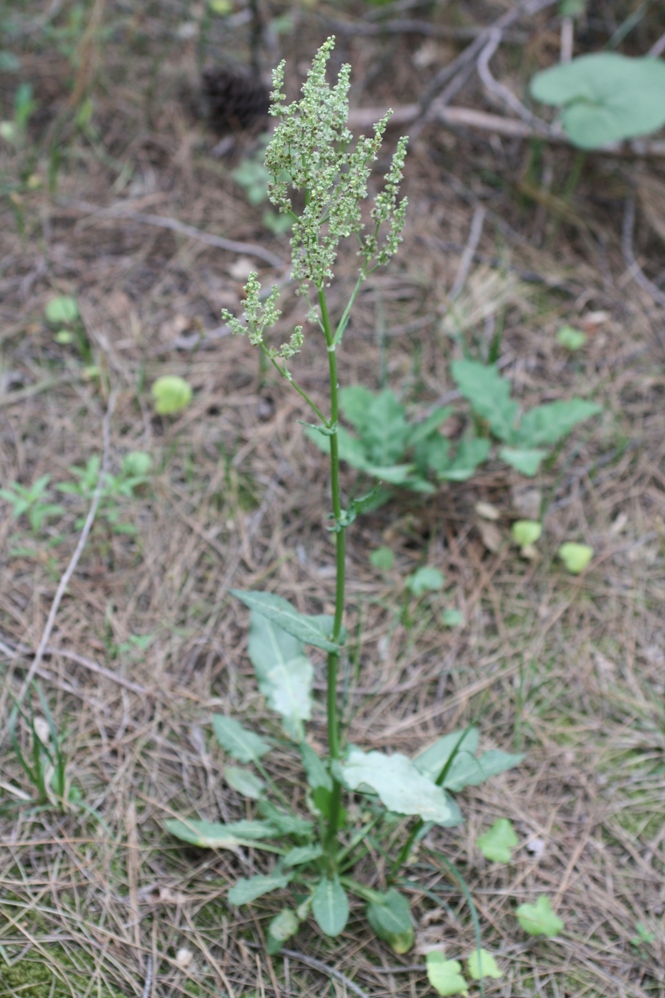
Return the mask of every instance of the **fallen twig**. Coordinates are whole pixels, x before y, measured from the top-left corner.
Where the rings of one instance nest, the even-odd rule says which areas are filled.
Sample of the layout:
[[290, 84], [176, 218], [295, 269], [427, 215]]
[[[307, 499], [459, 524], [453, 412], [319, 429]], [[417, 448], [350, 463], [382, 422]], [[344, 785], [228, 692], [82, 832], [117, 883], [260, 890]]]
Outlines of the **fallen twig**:
[[317, 959], [292, 950], [283, 948], [279, 952], [280, 955], [287, 956], [300, 962], [320, 972], [331, 976], [343, 983], [346, 987], [360, 998], [368, 998], [367, 994], [349, 978], [341, 972]]
[[487, 209], [479, 205], [475, 210], [472, 219], [468, 240], [463, 252], [449, 297], [451, 303], [463, 289], [481, 237]]
[[629, 268], [631, 277], [645, 290], [658, 305], [665, 308], [665, 293], [645, 275], [635, 257], [632, 243], [635, 220], [635, 196], [631, 193], [626, 199], [625, 203], [622, 230], [621, 248], [624, 259]]
[[[43, 650], [43, 657], [59, 656], [74, 662], [95, 673], [100, 675], [133, 692], [144, 694], [148, 691], [142, 685], [126, 679], [115, 672], [75, 652], [50, 646], [46, 646]], [[13, 645], [5, 640], [0, 640], [0, 652], [11, 660], [16, 657], [33, 657], [35, 653], [30, 647], [20, 644]]]

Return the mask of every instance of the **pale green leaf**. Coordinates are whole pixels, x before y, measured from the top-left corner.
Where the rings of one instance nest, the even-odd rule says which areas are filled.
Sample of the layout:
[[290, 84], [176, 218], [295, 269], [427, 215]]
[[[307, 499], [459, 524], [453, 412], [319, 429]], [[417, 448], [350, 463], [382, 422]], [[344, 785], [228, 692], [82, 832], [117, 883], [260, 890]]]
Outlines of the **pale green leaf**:
[[381, 901], [373, 900], [369, 902], [366, 909], [368, 921], [377, 936], [389, 944], [396, 953], [403, 954], [409, 951], [413, 945], [414, 939], [414, 925], [408, 900], [395, 889], [390, 889], [383, 897]]
[[465, 730], [458, 730], [441, 737], [430, 746], [415, 757], [413, 762], [417, 769], [433, 781], [437, 780], [444, 768], [450, 761], [453, 755], [462, 752], [473, 756], [479, 744], [479, 730], [472, 727]]
[[257, 611], [252, 611], [250, 618], [249, 653], [257, 678], [260, 690], [273, 710], [282, 716], [287, 734], [296, 741], [301, 741], [304, 733], [303, 722], [311, 718], [312, 699], [313, 666], [304, 653], [302, 642]]
[[253, 821], [242, 821], [231, 823], [217, 823], [198, 820], [183, 821], [176, 819], [167, 819], [164, 824], [169, 833], [184, 841], [202, 848], [211, 848], [235, 850], [240, 845], [260, 847], [260, 839], [277, 837], [278, 833], [271, 822]]
[[160, 415], [174, 414], [185, 408], [192, 399], [192, 389], [188, 382], [178, 376], [169, 375], [158, 378], [152, 385], [151, 393], [155, 403], [155, 411]]
[[665, 63], [659, 59], [646, 57], [632, 58], [613, 52], [600, 52], [578, 57], [570, 62], [557, 65], [535, 75], [531, 82], [531, 93], [536, 100], [563, 107], [563, 126], [573, 144], [585, 149], [599, 148], [610, 143], [653, 132], [665, 124]]
[[516, 910], [516, 915], [519, 922], [524, 931], [531, 935], [544, 935], [549, 938], [553, 938], [563, 930], [564, 924], [562, 920], [556, 916], [552, 910], [549, 898], [542, 894], [533, 905], [527, 903], [519, 906]]
[[557, 342], [566, 349], [572, 352], [579, 350], [586, 344], [587, 338], [586, 334], [582, 331], [571, 326], [565, 325], [558, 330], [555, 337]]
[[265, 791], [265, 783], [256, 774], [249, 770], [231, 766], [227, 766], [224, 771], [224, 776], [226, 783], [244, 797], [251, 799], [257, 800], [261, 798]]
[[407, 444], [411, 448], [434, 433], [443, 422], [452, 414], [453, 408], [450, 406], [436, 408], [425, 420], [410, 427]]
[[332, 779], [326, 766], [314, 750], [304, 741], [300, 746], [300, 751], [308, 783], [311, 788], [314, 789], [321, 787], [327, 790], [332, 790]]
[[484, 949], [474, 950], [467, 959], [467, 969], [470, 976], [475, 980], [479, 980], [484, 977], [499, 978], [503, 976], [497, 965], [494, 957]]
[[572, 574], [580, 574], [589, 564], [593, 556], [594, 552], [593, 548], [587, 545], [571, 542], [567, 542], [559, 547], [558, 554], [568, 571]]
[[268, 951], [272, 954], [277, 953], [284, 943], [290, 938], [297, 933], [300, 926], [300, 921], [295, 912], [289, 909], [284, 909], [272, 919], [268, 927], [267, 945]]
[[283, 630], [307, 644], [311, 644], [326, 651], [339, 651], [339, 646], [328, 639], [322, 627], [320, 618], [300, 614], [288, 601], [274, 594], [260, 591], [243, 591], [234, 589], [230, 592], [243, 602], [249, 609], [270, 620]]
[[522, 474], [528, 477], [532, 477], [536, 475], [539, 469], [543, 459], [547, 456], [547, 451], [540, 449], [514, 448], [510, 447], [502, 447], [499, 451], [499, 455], [505, 462], [513, 467]]
[[246, 729], [235, 719], [222, 715], [214, 715], [212, 719], [214, 732], [219, 744], [236, 760], [243, 763], [255, 762], [269, 751], [271, 745], [265, 740], [253, 732]]
[[312, 899], [312, 909], [316, 922], [325, 935], [332, 937], [339, 935], [345, 927], [349, 917], [349, 908], [347, 895], [336, 877], [331, 880], [326, 878], [321, 880], [315, 889]]
[[292, 878], [292, 874], [284, 874], [276, 870], [267, 875], [257, 875], [250, 878], [242, 878], [228, 891], [228, 900], [230, 904], [237, 905], [247, 904], [264, 895], [287, 886]]
[[464, 624], [464, 615], [458, 608], [446, 608], [441, 615], [443, 625], [451, 628], [460, 626]]
[[510, 863], [512, 858], [512, 850], [517, 846], [519, 841], [511, 823], [508, 819], [503, 818], [496, 820], [487, 832], [476, 840], [476, 844], [486, 859], [494, 862], [505, 863]]
[[469, 360], [456, 360], [451, 365], [451, 373], [461, 393], [470, 403], [474, 412], [486, 420], [493, 434], [501, 440], [507, 442], [512, 442], [514, 427], [518, 413], [518, 404], [510, 398], [510, 383], [498, 373], [496, 367]]
[[294, 866], [306, 864], [320, 857], [323, 853], [322, 847], [317, 844], [315, 845], [309, 845], [294, 847], [283, 857], [283, 864], [286, 866]]
[[356, 747], [350, 747], [345, 760], [340, 767], [345, 784], [353, 791], [365, 787], [377, 793], [382, 802], [388, 810], [401, 814], [418, 815], [424, 820], [443, 825], [457, 824], [459, 819], [456, 806], [448, 798], [443, 789], [435, 785], [433, 781], [424, 776], [409, 759], [397, 752], [389, 756], [377, 751], [366, 753]]
[[311, 838], [314, 827], [313, 822], [283, 811], [265, 799], [261, 799], [258, 803], [259, 813], [268, 820], [269, 824], [274, 827], [277, 833], [282, 836], [293, 836], [307, 839]]
[[443, 574], [439, 569], [429, 566], [423, 566], [419, 568], [405, 580], [406, 588], [411, 592], [413, 596], [418, 597], [427, 592], [437, 591], [443, 588], [445, 582], [445, 578]]
[[426, 956], [426, 961], [428, 980], [437, 993], [442, 996], [468, 995], [466, 979], [461, 975], [462, 966], [457, 960], [446, 960], [444, 954], [439, 951], [430, 951]]
[[467, 752], [461, 752], [454, 760], [443, 784], [445, 788], [452, 792], [459, 792], [467, 786], [476, 786], [495, 776], [520, 764], [524, 760], [524, 755], [507, 753], [500, 750], [490, 750], [483, 753], [477, 759]]
[[45, 314], [47, 321], [53, 325], [72, 324], [79, 318], [79, 310], [76, 298], [66, 295], [61, 295], [53, 298], [48, 302], [45, 308]]
[[383, 546], [376, 549], [370, 553], [369, 560], [373, 567], [380, 571], [388, 571], [393, 567], [395, 560], [394, 552], [388, 546]]
[[342, 411], [359, 432], [369, 464], [381, 467], [389, 467], [397, 463], [403, 456], [412, 430], [406, 419], [404, 407], [400, 404], [393, 393], [387, 389], [377, 395], [360, 386], [351, 386], [340, 391], [340, 403]]
[[437, 476], [440, 480], [455, 481], [465, 481], [472, 477], [480, 464], [487, 460], [491, 445], [489, 440], [478, 437], [468, 437], [460, 441], [457, 446], [454, 457], [445, 467], [437, 471]]
[[515, 441], [518, 447], [529, 449], [555, 444], [566, 437], [576, 425], [601, 412], [602, 408], [597, 404], [576, 398], [568, 400], [561, 400], [536, 407], [523, 415], [517, 430]]
[[540, 538], [542, 534], [542, 526], [539, 522], [530, 520], [520, 520], [512, 524], [511, 531], [512, 537], [520, 547], [526, 547], [535, 544]]

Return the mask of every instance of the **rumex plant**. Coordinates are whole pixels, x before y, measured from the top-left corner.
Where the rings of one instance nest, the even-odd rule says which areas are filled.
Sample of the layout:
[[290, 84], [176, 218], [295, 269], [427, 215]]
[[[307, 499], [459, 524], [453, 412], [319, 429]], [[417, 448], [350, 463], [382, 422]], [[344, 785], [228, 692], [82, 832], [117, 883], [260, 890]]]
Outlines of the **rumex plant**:
[[[303, 344], [303, 329], [299, 326], [279, 349], [265, 339], [279, 317], [277, 287], [263, 293], [255, 273], [248, 278], [243, 319], [222, 313], [235, 334], [246, 335], [315, 414], [315, 431], [326, 441], [329, 452], [332, 507], [330, 518], [337, 553], [334, 616], [300, 614], [285, 598], [264, 591], [232, 591], [250, 610], [249, 654], [262, 695], [281, 719], [290, 750], [298, 751], [308, 786], [303, 802], [309, 817], [298, 814], [263, 764], [275, 741], [245, 728], [234, 718], [218, 715], [213, 718], [215, 736], [229, 757], [243, 765], [226, 767], [225, 779], [241, 796], [254, 801], [258, 818], [223, 824], [193, 819], [167, 821], [169, 831], [195, 846], [236, 850], [240, 845], [264, 850], [278, 858], [269, 873], [241, 879], [229, 890], [228, 901], [239, 906], [293, 882], [295, 903], [274, 917], [267, 936], [269, 949], [276, 952], [311, 912], [323, 933], [334, 938], [345, 928], [349, 914], [348, 892], [365, 901], [368, 920], [377, 935], [402, 954], [412, 946], [414, 930], [407, 897], [398, 890], [401, 868], [408, 862], [414, 846], [434, 826], [455, 826], [463, 819], [452, 795], [518, 763], [522, 757], [492, 750], [477, 757], [478, 732], [472, 728], [447, 734], [413, 759], [398, 753], [387, 754], [344, 743], [338, 703], [338, 678], [345, 651], [345, 533], [372, 497], [363, 496], [343, 506], [340, 479], [339, 395], [337, 351], [346, 330], [354, 301], [364, 280], [378, 267], [387, 264], [399, 248], [407, 201], [399, 196], [407, 139], [400, 138], [382, 189], [364, 214], [372, 165], [377, 159], [389, 114], [375, 126], [373, 136], [354, 140], [347, 127], [350, 66], [342, 66], [336, 86], [329, 86], [324, 73], [335, 39], [329, 38], [318, 51], [304, 85], [301, 100], [288, 105], [283, 94], [284, 63], [275, 70], [272, 113], [279, 121], [266, 154], [270, 199], [292, 222], [293, 279], [310, 303], [309, 318], [328, 358], [329, 395], [327, 408], [311, 399], [289, 367]], [[305, 726], [312, 716], [314, 667], [304, 651], [307, 644], [327, 653], [327, 754], [323, 759], [305, 739]], [[332, 323], [327, 299], [340, 241], [350, 236], [357, 240], [359, 264], [357, 281], [339, 321]], [[381, 891], [361, 883], [352, 876], [360, 860], [377, 847], [389, 860]], [[298, 215], [291, 200], [291, 189], [304, 193], [304, 209]], [[349, 804], [360, 801], [362, 810]]]

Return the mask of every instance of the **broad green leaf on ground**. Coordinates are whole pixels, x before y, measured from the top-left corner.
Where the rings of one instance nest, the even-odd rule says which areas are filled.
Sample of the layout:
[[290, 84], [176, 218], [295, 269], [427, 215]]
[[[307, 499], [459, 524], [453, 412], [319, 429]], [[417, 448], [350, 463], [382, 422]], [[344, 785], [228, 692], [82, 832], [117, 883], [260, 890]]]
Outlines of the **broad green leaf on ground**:
[[524, 754], [517, 754], [507, 753], [500, 750], [488, 750], [476, 758], [467, 752], [459, 753], [453, 762], [443, 784], [446, 789], [452, 792], [459, 792], [468, 786], [476, 786], [495, 776], [520, 764], [524, 758]]
[[350, 386], [340, 391], [340, 406], [344, 414], [359, 432], [369, 464], [380, 466], [392, 466], [403, 456], [412, 429], [407, 422], [404, 408], [388, 388], [377, 395], [360, 386]]
[[451, 373], [461, 393], [470, 403], [474, 411], [487, 421], [493, 434], [501, 440], [507, 442], [512, 442], [515, 424], [518, 413], [518, 404], [510, 398], [511, 384], [499, 374], [496, 367], [469, 360], [456, 360], [451, 365]]
[[407, 446], [412, 447], [428, 437], [435, 432], [452, 413], [454, 409], [450, 406], [436, 408], [425, 420], [409, 427]]
[[178, 376], [161, 376], [153, 383], [151, 392], [155, 405], [155, 411], [160, 415], [174, 414], [185, 408], [192, 399], [192, 388], [186, 380]]
[[354, 791], [365, 786], [377, 793], [386, 808], [399, 814], [418, 815], [424, 820], [447, 826], [459, 823], [460, 818], [458, 810], [442, 789], [421, 773], [408, 758], [398, 753], [389, 756], [377, 751], [366, 753], [356, 747], [351, 747], [340, 767], [345, 784]]
[[275, 870], [269, 875], [257, 875], [250, 878], [242, 878], [228, 891], [228, 900], [230, 904], [239, 905], [246, 904], [272, 891], [286, 887], [292, 878], [292, 874], [286, 874]]
[[535, 407], [524, 414], [520, 421], [515, 440], [518, 447], [533, 448], [555, 444], [567, 436], [576, 425], [601, 412], [602, 408], [597, 404], [577, 398], [562, 400]]
[[535, 544], [540, 538], [542, 534], [542, 526], [539, 522], [530, 520], [520, 520], [512, 524], [511, 531], [512, 537], [520, 547], [526, 547]]
[[245, 728], [233, 718], [222, 715], [213, 715], [212, 722], [215, 735], [220, 745], [236, 760], [243, 763], [255, 762], [269, 751], [270, 745], [264, 738]]
[[285, 942], [298, 932], [300, 921], [295, 912], [289, 909], [283, 909], [280, 913], [273, 918], [270, 923], [268, 928], [267, 947], [269, 953], [276, 954]]
[[77, 301], [74, 297], [66, 295], [61, 295], [53, 298], [46, 304], [45, 311], [46, 320], [53, 325], [71, 324], [79, 318], [79, 310]]
[[471, 437], [461, 440], [457, 445], [454, 457], [445, 468], [436, 471], [439, 480], [456, 481], [466, 481], [473, 475], [480, 464], [487, 460], [491, 446], [489, 440], [478, 437]]
[[429, 566], [423, 566], [419, 568], [405, 580], [406, 588], [410, 591], [413, 596], [418, 597], [427, 592], [432, 592], [437, 591], [443, 588], [445, 582], [445, 578], [443, 574], [439, 569]]
[[318, 844], [314, 845], [308, 845], [296, 847], [292, 849], [284, 856], [282, 861], [285, 866], [296, 866], [308, 863], [320, 857], [323, 853], [322, 847]]
[[395, 555], [391, 548], [386, 546], [382, 546], [370, 552], [369, 560], [373, 567], [380, 571], [388, 571], [393, 567], [395, 560]]
[[321, 787], [327, 790], [332, 790], [332, 779], [325, 764], [314, 750], [304, 741], [300, 746], [300, 752], [307, 779], [308, 785], [313, 789]]
[[499, 451], [499, 456], [508, 464], [515, 468], [515, 470], [528, 477], [532, 477], [536, 475], [539, 469], [543, 459], [547, 456], [547, 452], [542, 449], [514, 448], [515, 447], [502, 447]]
[[476, 840], [476, 844], [487, 860], [495, 862], [504, 863], [510, 863], [512, 858], [512, 850], [517, 846], [519, 841], [511, 822], [507, 819], [501, 818], [496, 821], [487, 832]]
[[439, 995], [446, 997], [460, 994], [464, 996], [468, 994], [467, 983], [461, 974], [462, 966], [457, 960], [446, 960], [444, 954], [439, 951], [430, 951], [426, 956], [427, 975], [430, 984]]
[[443, 612], [441, 617], [443, 625], [451, 628], [461, 626], [464, 622], [464, 615], [458, 608], [446, 608]]
[[562, 920], [556, 916], [552, 910], [549, 898], [542, 894], [534, 905], [526, 903], [519, 906], [516, 910], [516, 916], [523, 930], [532, 936], [543, 935], [549, 938], [553, 938], [563, 930], [564, 924]]
[[409, 951], [413, 945], [414, 939], [414, 926], [408, 899], [394, 889], [390, 889], [383, 897], [383, 901], [373, 900], [367, 906], [367, 918], [372, 928], [378, 937], [388, 943], [396, 953], [403, 954]]
[[470, 976], [475, 980], [480, 980], [481, 978], [488, 977], [499, 979], [503, 976], [497, 965], [494, 957], [484, 949], [474, 950], [467, 959], [467, 970]]
[[298, 838], [310, 839], [314, 828], [313, 822], [283, 811], [267, 800], [261, 798], [257, 805], [258, 811], [275, 829], [278, 835], [292, 835]]
[[260, 690], [273, 710], [282, 716], [287, 734], [296, 741], [301, 741], [304, 734], [303, 722], [311, 719], [313, 666], [306, 656], [301, 642], [262, 614], [252, 611], [250, 618], [249, 653], [257, 678]]
[[589, 565], [594, 553], [593, 548], [587, 545], [571, 542], [567, 542], [558, 548], [558, 554], [566, 568], [571, 574], [579, 574]]
[[270, 620], [283, 630], [307, 644], [311, 644], [326, 651], [338, 651], [340, 646], [327, 639], [319, 619], [301, 614], [286, 600], [274, 594], [258, 591], [243, 591], [234, 589], [230, 592], [239, 599], [251, 610]]
[[566, 349], [572, 352], [579, 350], [586, 344], [587, 336], [584, 332], [568, 325], [564, 325], [558, 330], [555, 338], [558, 343]]
[[547, 104], [563, 107], [563, 126], [573, 144], [585, 149], [592, 149], [639, 135], [645, 135], [658, 129], [665, 123], [665, 61], [648, 57], [632, 58], [613, 52], [601, 52], [582, 56], [536, 74], [530, 83], [531, 94], [537, 100]]
[[224, 778], [227, 784], [238, 792], [241, 796], [251, 799], [257, 800], [261, 798], [265, 791], [265, 783], [253, 771], [232, 766], [227, 766], [224, 771]]
[[349, 916], [349, 906], [346, 894], [337, 878], [330, 880], [325, 878], [320, 881], [315, 890], [312, 899], [312, 910], [317, 923], [326, 936], [333, 937], [339, 935], [345, 927]]
[[164, 824], [167, 830], [181, 840], [202, 848], [214, 848], [235, 850], [239, 845], [261, 847], [259, 840], [277, 837], [279, 833], [272, 823], [267, 821], [243, 821], [225, 824], [196, 820], [183, 821], [176, 819], [167, 819]]
[[430, 746], [415, 757], [413, 762], [417, 769], [433, 781], [436, 781], [453, 754], [463, 752], [473, 756], [478, 747], [480, 734], [477, 728], [472, 728], [458, 730], [441, 737]]

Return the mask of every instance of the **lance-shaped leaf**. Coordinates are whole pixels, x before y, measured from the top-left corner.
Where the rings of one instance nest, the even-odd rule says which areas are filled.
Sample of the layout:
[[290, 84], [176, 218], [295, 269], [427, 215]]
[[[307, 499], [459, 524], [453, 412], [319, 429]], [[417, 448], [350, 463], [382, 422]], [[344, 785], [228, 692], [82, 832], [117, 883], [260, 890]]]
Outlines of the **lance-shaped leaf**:
[[390, 889], [382, 898], [370, 901], [367, 907], [367, 915], [369, 923], [378, 937], [387, 942], [396, 953], [403, 954], [409, 951], [413, 945], [414, 939], [414, 926], [408, 901], [404, 896], [394, 889]]
[[249, 799], [258, 800], [263, 796], [266, 786], [264, 782], [253, 771], [232, 766], [227, 766], [224, 771], [224, 776], [226, 783], [234, 789], [241, 795]]
[[523, 761], [525, 755], [507, 753], [500, 750], [490, 750], [481, 754], [477, 759], [467, 753], [460, 753], [455, 759], [444, 781], [444, 787], [452, 792], [459, 792], [467, 786], [477, 786], [490, 778], [518, 765]]
[[249, 609], [256, 612], [275, 623], [278, 627], [307, 644], [311, 644], [326, 651], [339, 651], [339, 645], [329, 640], [321, 624], [321, 618], [301, 614], [286, 600], [274, 594], [257, 591], [242, 591], [233, 589], [232, 594], [242, 601]]
[[311, 718], [312, 698], [313, 666], [304, 653], [302, 642], [269, 619], [256, 611], [252, 611], [250, 618], [249, 653], [257, 678], [260, 690], [273, 710], [282, 716], [287, 734], [296, 741], [302, 741], [304, 733], [303, 722]]
[[331, 791], [333, 786], [331, 777], [326, 766], [314, 750], [304, 741], [300, 746], [300, 751], [308, 783], [310, 787], [314, 790], [321, 788]]
[[413, 763], [419, 771], [434, 781], [438, 779], [445, 766], [454, 761], [450, 758], [463, 752], [473, 755], [479, 745], [479, 731], [475, 728], [468, 728], [455, 731], [443, 736], [414, 758]]
[[291, 874], [285, 874], [278, 870], [266, 875], [257, 875], [250, 878], [242, 878], [229, 890], [228, 895], [229, 903], [236, 905], [246, 904], [272, 891], [286, 887], [292, 878]]
[[270, 750], [270, 744], [258, 735], [246, 729], [235, 719], [222, 715], [214, 715], [212, 721], [215, 735], [220, 745], [234, 758], [243, 763], [255, 762]]
[[164, 822], [166, 830], [183, 841], [202, 848], [211, 848], [235, 850], [240, 846], [253, 846], [261, 849], [261, 839], [276, 837], [279, 833], [269, 821], [241, 821], [233, 823], [217, 823], [198, 820], [187, 820], [169, 819]]
[[601, 407], [595, 403], [577, 398], [561, 400], [533, 408], [522, 416], [515, 437], [516, 445], [531, 448], [536, 448], [557, 443], [568, 435], [577, 424], [601, 412]]
[[442, 825], [459, 824], [459, 813], [455, 805], [450, 801], [442, 788], [436, 786], [432, 780], [422, 774], [408, 758], [398, 753], [389, 756], [377, 751], [366, 753], [356, 747], [351, 747], [339, 768], [345, 784], [352, 790], [367, 788], [377, 794], [387, 809], [402, 814], [420, 816], [423, 820]]
[[336, 877], [331, 880], [324, 878], [318, 884], [312, 898], [312, 910], [317, 923], [321, 929], [327, 936], [334, 937], [342, 932], [348, 920], [349, 912], [349, 907], [347, 895]]

